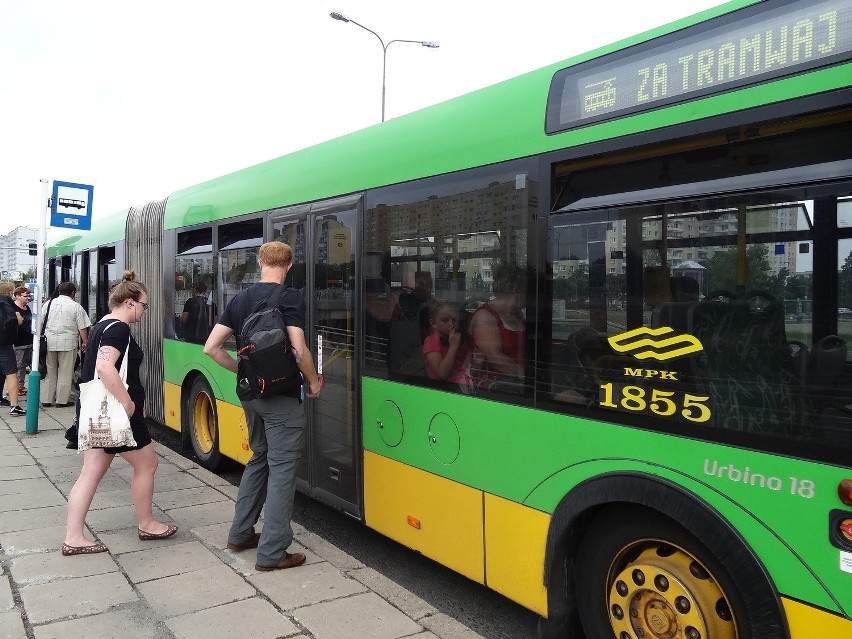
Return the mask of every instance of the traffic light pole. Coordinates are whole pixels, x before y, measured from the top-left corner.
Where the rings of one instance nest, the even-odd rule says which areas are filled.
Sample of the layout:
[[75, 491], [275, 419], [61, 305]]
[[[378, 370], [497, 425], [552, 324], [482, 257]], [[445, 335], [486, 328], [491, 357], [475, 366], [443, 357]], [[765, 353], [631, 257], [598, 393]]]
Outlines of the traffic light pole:
[[[36, 290], [34, 314], [37, 319], [36, 328], [41, 324], [42, 299], [46, 290], [44, 286], [46, 247], [47, 223], [50, 207], [50, 181], [42, 178], [41, 183], [40, 205], [39, 220], [40, 218], [36, 276]], [[40, 398], [40, 387], [41, 375], [39, 371], [40, 351], [40, 331], [36, 330], [34, 334], [31, 367], [29, 376], [27, 400], [26, 434], [36, 434], [38, 430], [38, 421]]]

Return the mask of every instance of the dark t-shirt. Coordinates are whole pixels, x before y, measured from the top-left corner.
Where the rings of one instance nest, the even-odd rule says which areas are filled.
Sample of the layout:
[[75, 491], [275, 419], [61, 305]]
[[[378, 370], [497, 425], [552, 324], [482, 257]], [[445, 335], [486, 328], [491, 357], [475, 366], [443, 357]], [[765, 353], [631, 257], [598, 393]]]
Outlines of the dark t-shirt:
[[130, 339], [127, 373], [128, 394], [135, 405], [135, 411], [131, 419], [131, 423], [144, 423], [144, 412], [145, 390], [141, 382], [140, 369], [143, 358], [143, 351], [130, 333], [130, 327], [123, 322], [113, 319], [107, 319], [98, 322], [90, 328], [87, 341], [86, 355], [83, 359], [81, 374], [81, 382], [91, 381], [95, 376], [97, 353], [100, 346], [111, 346], [119, 351], [120, 355], [115, 365], [117, 370], [120, 370], [125, 351], [128, 347], [128, 339]]
[[207, 305], [207, 300], [202, 296], [190, 297], [186, 302], [183, 309], [188, 315], [187, 321], [183, 328], [185, 338], [189, 341], [203, 344], [209, 335], [209, 331]]
[[[273, 283], [257, 283], [233, 297], [219, 318], [218, 323], [232, 329], [237, 340], [238, 348], [242, 346], [239, 339], [242, 326], [246, 318], [256, 311], [266, 307], [264, 302], [275, 292], [277, 285]], [[286, 285], [279, 301], [279, 307], [286, 325], [305, 330], [305, 304], [301, 292]], [[237, 389], [237, 394], [240, 399], [245, 400], [258, 399], [259, 395], [248, 390], [240, 381], [244, 376], [242, 365], [238, 360]], [[294, 397], [300, 397], [301, 388], [297, 387], [287, 394]]]
[[23, 324], [19, 325], [16, 339], [14, 344], [16, 347], [29, 346], [33, 346], [33, 337], [31, 324], [32, 312], [28, 304], [22, 309], [17, 304], [13, 304], [13, 309], [23, 317]]

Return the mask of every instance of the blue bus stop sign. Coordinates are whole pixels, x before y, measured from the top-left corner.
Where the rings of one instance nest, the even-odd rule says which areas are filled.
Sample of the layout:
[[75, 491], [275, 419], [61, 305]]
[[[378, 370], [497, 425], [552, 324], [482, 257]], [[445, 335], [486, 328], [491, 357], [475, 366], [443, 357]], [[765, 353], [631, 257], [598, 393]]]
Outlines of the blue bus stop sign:
[[69, 228], [79, 230], [91, 230], [93, 186], [59, 181], [54, 181], [51, 202], [51, 227]]

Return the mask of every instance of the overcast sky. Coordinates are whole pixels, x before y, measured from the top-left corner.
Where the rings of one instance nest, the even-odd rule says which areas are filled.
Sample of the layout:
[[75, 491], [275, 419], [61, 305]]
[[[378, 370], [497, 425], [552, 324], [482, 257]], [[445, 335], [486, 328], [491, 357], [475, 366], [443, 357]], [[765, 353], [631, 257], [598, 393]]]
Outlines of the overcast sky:
[[168, 196], [171, 192], [377, 123], [381, 116], [382, 49], [377, 38], [359, 27], [330, 19], [329, 12], [337, 10], [378, 33], [387, 42], [394, 39], [433, 40], [441, 44], [438, 50], [397, 42], [388, 49], [386, 116], [388, 120], [717, 5], [721, 0], [592, 0], [528, 0], [508, 4], [481, 0], [339, 0], [331, 2], [312, 0], [147, 0], [138, 4], [111, 0], [0, 0], [0, 234], [22, 225], [38, 227], [40, 178], [94, 185], [94, 220], [125, 208]]

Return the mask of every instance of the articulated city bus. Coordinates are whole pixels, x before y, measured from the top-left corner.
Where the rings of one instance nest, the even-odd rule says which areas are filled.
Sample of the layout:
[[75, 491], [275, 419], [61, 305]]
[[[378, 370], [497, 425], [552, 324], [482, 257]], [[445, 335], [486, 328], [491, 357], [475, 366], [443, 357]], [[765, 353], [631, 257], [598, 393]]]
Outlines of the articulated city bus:
[[[304, 291], [309, 311], [307, 337], [327, 383], [321, 400], [307, 402], [308, 440], [299, 475], [302, 491], [542, 615], [542, 637], [766, 639], [852, 636], [852, 191], [852, 4], [842, 0], [737, 0], [696, 16], [415, 113], [171, 194], [167, 199], [115, 215], [90, 234], [66, 238], [51, 249], [50, 284], [75, 279], [93, 316], [104, 312], [106, 290], [127, 266], [151, 286], [150, 316], [134, 329], [145, 345], [150, 416], [178, 431], [204, 465], [214, 469], [224, 457], [245, 463], [252, 452], [233, 377], [201, 353], [205, 335], [232, 296], [258, 280], [257, 251], [263, 241], [284, 240], [297, 256], [287, 283]], [[425, 363], [424, 351], [445, 357], [452, 346], [454, 372], [446, 377]]]

